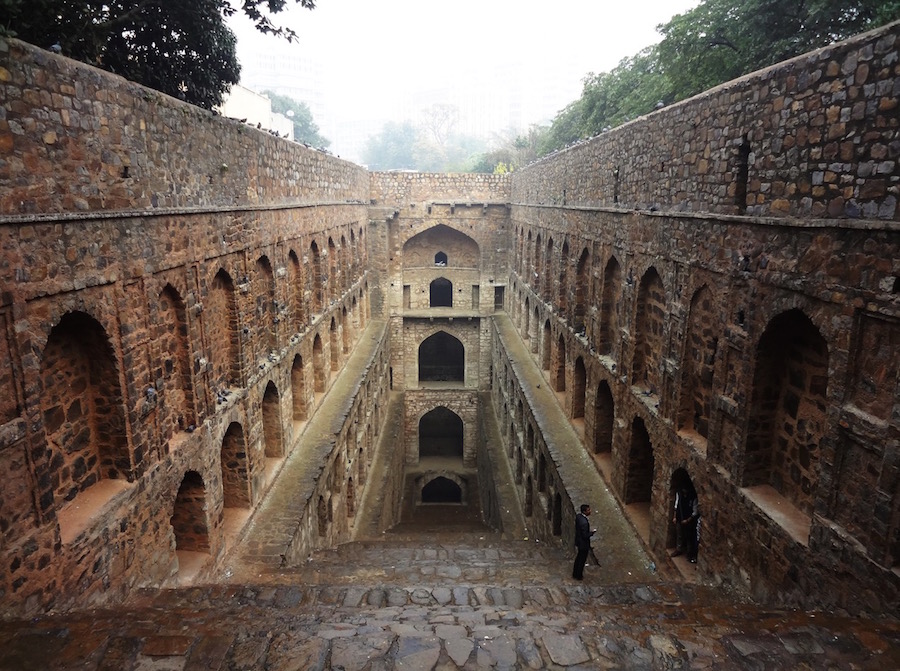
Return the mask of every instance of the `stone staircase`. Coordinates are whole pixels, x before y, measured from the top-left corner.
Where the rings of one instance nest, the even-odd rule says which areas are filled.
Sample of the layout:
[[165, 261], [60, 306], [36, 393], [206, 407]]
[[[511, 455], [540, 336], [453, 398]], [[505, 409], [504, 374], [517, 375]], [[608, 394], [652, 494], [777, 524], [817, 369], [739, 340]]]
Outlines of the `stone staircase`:
[[505, 541], [498, 534], [470, 532], [408, 535], [386, 533], [384, 540], [363, 540], [313, 553], [302, 567], [223, 577], [221, 582], [178, 589], [137, 591], [121, 606], [50, 615], [26, 621], [0, 623], [0, 671], [58, 670], [113, 671], [269, 671], [422, 669], [794, 669], [798, 668], [873, 669], [900, 668], [900, 623], [756, 606], [719, 587], [664, 580], [652, 572], [609, 579], [601, 567], [589, 566], [582, 584], [569, 579], [570, 557], [557, 548], [526, 541]]

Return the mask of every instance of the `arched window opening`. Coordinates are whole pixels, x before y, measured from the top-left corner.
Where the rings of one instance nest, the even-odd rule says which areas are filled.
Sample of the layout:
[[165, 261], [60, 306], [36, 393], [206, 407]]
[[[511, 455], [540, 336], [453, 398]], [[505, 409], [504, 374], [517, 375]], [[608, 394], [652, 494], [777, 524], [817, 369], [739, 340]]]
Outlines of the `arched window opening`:
[[681, 388], [679, 413], [677, 417], [679, 429], [695, 433], [706, 439], [708, 434], [715, 359], [718, 345], [719, 315], [716, 313], [710, 290], [705, 286], [696, 292], [691, 302]]
[[323, 496], [319, 495], [317, 503], [317, 523], [318, 535], [323, 538], [327, 536], [329, 516], [328, 511], [328, 505]]
[[587, 375], [583, 358], [580, 355], [575, 362], [572, 379], [572, 418], [577, 420], [584, 418], [585, 410], [586, 385]]
[[284, 456], [284, 444], [281, 420], [280, 397], [277, 389], [273, 382], [269, 381], [265, 390], [262, 402], [262, 416], [264, 439], [264, 453], [267, 458], [280, 458]]
[[441, 277], [432, 281], [429, 286], [430, 307], [452, 307], [453, 303], [453, 288], [452, 284], [448, 279]]
[[170, 522], [174, 534], [176, 551], [179, 557], [179, 567], [183, 569], [187, 559], [182, 553], [209, 553], [211, 548], [206, 513], [206, 487], [199, 473], [189, 470], [184, 476], [176, 496], [173, 511]]
[[554, 383], [553, 387], [555, 392], [566, 392], [566, 386], [565, 370], [566, 366], [566, 347], [564, 339], [562, 335], [560, 335], [557, 342], [555, 368], [555, 372], [553, 378]]
[[353, 478], [349, 478], [347, 482], [346, 507], [347, 516], [352, 518], [355, 514], [356, 505], [355, 496], [355, 490]]
[[586, 335], [586, 320], [585, 322], [587, 296], [589, 287], [589, 279], [590, 257], [588, 250], [585, 247], [577, 263], [574, 292], [573, 322], [575, 333], [582, 336]]
[[314, 336], [313, 347], [313, 357], [314, 393], [324, 393], [326, 388], [327, 378], [327, 373], [325, 369], [325, 364], [322, 340], [318, 333]]
[[231, 278], [225, 270], [220, 270], [213, 280], [207, 306], [203, 313], [204, 329], [207, 333], [217, 333], [216, 343], [210, 343], [210, 358], [213, 370], [213, 385], [218, 389], [222, 387], [236, 386], [240, 379], [240, 336], [235, 288]]
[[525, 488], [524, 517], [531, 518], [533, 514], [533, 485], [532, 478], [529, 474], [527, 478]]
[[430, 481], [422, 488], [421, 497], [422, 504], [432, 504], [436, 503], [443, 504], [462, 504], [462, 490], [459, 484], [443, 476], [438, 476]]
[[446, 266], [448, 262], [447, 254], [442, 251], [440, 251], [435, 254], [434, 261], [435, 266]]
[[612, 449], [614, 424], [614, 401], [610, 387], [606, 381], [601, 381], [598, 386], [595, 400], [594, 441], [594, 454], [610, 453]]
[[293, 331], [298, 332], [303, 331], [305, 323], [303, 268], [297, 255], [292, 249], [289, 254], [288, 273], [290, 304], [290, 313], [293, 324]]
[[329, 342], [331, 371], [336, 373], [340, 368], [340, 357], [341, 353], [337, 323], [334, 317], [332, 317], [330, 322], [329, 335]]
[[628, 461], [624, 499], [626, 504], [637, 503], [651, 503], [654, 463], [653, 449], [648, 432], [642, 419], [634, 418], [632, 425], [632, 432], [631, 443], [628, 455]]
[[228, 426], [221, 445], [221, 461], [223, 492], [223, 504], [225, 508], [249, 508], [251, 503], [249, 463], [243, 430], [240, 424], [233, 422]]
[[805, 314], [799, 310], [791, 310], [777, 316], [769, 323], [758, 343], [745, 457], [744, 486], [769, 485], [806, 515], [811, 515], [819, 473], [819, 444], [829, 428], [826, 413], [829, 357], [827, 342]]
[[659, 363], [662, 359], [666, 316], [665, 292], [662, 282], [655, 269], [651, 267], [645, 274], [640, 284], [636, 306], [634, 362], [632, 383], [654, 394], [659, 394], [661, 390], [661, 375]]
[[278, 312], [275, 300], [275, 294], [274, 275], [270, 261], [266, 256], [261, 256], [257, 261], [255, 271], [254, 281], [251, 286], [255, 289], [255, 318], [257, 349], [257, 359], [265, 358], [272, 350], [276, 349], [276, 320]]
[[[666, 515], [667, 523], [666, 548], [675, 549], [680, 555], [688, 551], [688, 539], [685, 533], [685, 525], [681, 523], [692, 515], [692, 503], [696, 496], [696, 491], [688, 472], [683, 468], [679, 468], [674, 471], [670, 480], [668, 514]], [[691, 531], [696, 534], [696, 528], [692, 526]]]
[[439, 331], [423, 341], [420, 346], [418, 354], [419, 364], [419, 382], [464, 382], [465, 368], [465, 354], [463, 344], [455, 337], [443, 331]]
[[327, 281], [327, 276], [324, 272], [324, 264], [322, 263], [321, 254], [317, 244], [314, 240], [310, 246], [310, 278], [309, 285], [311, 289], [311, 308], [314, 315], [322, 312], [324, 305], [324, 288]]
[[464, 427], [462, 419], [454, 412], [443, 406], [440, 406], [423, 415], [419, 423], [419, 457], [446, 457], [462, 460], [464, 452]]
[[170, 285], [166, 285], [158, 298], [158, 320], [155, 331], [155, 339], [159, 344], [159, 351], [162, 355], [155, 377], [163, 380], [162, 388], [155, 390], [161, 394], [161, 409], [160, 420], [166, 440], [195, 422], [188, 335], [188, 326], [185, 305], [178, 292]]
[[292, 417], [293, 421], [302, 421], [307, 419], [307, 410], [306, 387], [304, 373], [303, 361], [302, 357], [298, 354], [294, 358], [291, 371], [292, 411]]
[[59, 501], [69, 501], [101, 480], [133, 480], [134, 472], [126, 436], [123, 403], [114, 351], [102, 326], [92, 317], [82, 312], [72, 312], [65, 315], [51, 331], [41, 358], [41, 405], [50, 473], [48, 480], [54, 484], [53, 497]]
[[619, 336], [619, 330], [617, 310], [618, 302], [621, 295], [621, 269], [615, 258], [611, 258], [607, 264], [604, 274], [602, 297], [600, 308], [600, 329], [598, 350], [600, 354], [611, 356], [615, 358], [617, 351], [617, 344]]

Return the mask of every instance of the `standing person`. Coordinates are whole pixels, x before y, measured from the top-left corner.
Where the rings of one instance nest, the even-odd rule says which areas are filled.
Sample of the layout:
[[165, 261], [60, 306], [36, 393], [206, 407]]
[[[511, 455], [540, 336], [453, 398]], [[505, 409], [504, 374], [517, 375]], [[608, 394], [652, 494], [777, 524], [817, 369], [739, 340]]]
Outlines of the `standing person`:
[[588, 518], [592, 512], [590, 506], [582, 503], [580, 510], [575, 519], [575, 545], [577, 551], [572, 574], [573, 579], [582, 580], [584, 567], [591, 547], [591, 538], [595, 531], [591, 530]]
[[675, 499], [673, 519], [676, 530], [676, 550], [671, 556], [675, 557], [685, 553], [690, 563], [696, 563], [697, 559], [699, 542], [699, 522], [700, 516], [697, 495], [693, 490], [685, 486], [679, 489]]
[[685, 527], [683, 523], [691, 514], [689, 496], [687, 487], [681, 486], [676, 492], [674, 501], [672, 522], [675, 528], [676, 536], [676, 548], [671, 557], [677, 557], [685, 553], [685, 540], [686, 534]]

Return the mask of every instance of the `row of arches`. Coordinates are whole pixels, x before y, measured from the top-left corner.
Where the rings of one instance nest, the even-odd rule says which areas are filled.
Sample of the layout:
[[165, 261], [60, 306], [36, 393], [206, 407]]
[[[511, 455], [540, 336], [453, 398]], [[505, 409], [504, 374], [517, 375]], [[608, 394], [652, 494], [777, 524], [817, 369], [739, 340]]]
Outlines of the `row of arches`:
[[[134, 481], [157, 456], [170, 450], [170, 442], [177, 434], [187, 435], [235, 396], [228, 388], [239, 385], [242, 362], [235, 294], [225, 281], [215, 282], [206, 302], [213, 307], [193, 317], [177, 289], [167, 282], [151, 308], [156, 338], [147, 343], [155, 369], [151, 371], [151, 382], [139, 387], [135, 397], [126, 398], [121, 381], [121, 359], [114, 341], [98, 317], [81, 310], [68, 311], [51, 327], [40, 360], [40, 409], [47, 449], [46, 459], [34, 465], [37, 473], [47, 471], [49, 478], [35, 478], [53, 484], [49, 495], [58, 507], [102, 480]], [[304, 365], [299, 338], [290, 373], [295, 421], [305, 420], [316, 393], [324, 393], [330, 375], [340, 368], [365, 322], [362, 287], [335, 310], [327, 325], [321, 324], [312, 335], [311, 361]], [[283, 455], [282, 423], [274, 419], [273, 410], [280, 402], [275, 384], [270, 380], [265, 388], [262, 417], [267, 457]], [[210, 359], [192, 358], [192, 353], [208, 350]], [[205, 347], [191, 336], [205, 335], [209, 344]], [[220, 280], [228, 275], [221, 270], [214, 276]], [[145, 440], [139, 444], [133, 441], [136, 435]]]
[[[772, 317], [755, 346], [752, 386], [747, 390], [726, 388], [719, 344], [724, 326], [717, 317], [712, 289], [705, 285], [696, 290], [690, 303], [680, 366], [674, 378], [675, 403], [662, 403], [664, 346], [659, 320], [662, 291], [659, 276], [652, 267], [642, 280], [633, 317], [634, 348], [631, 381], [632, 394], [655, 415], [662, 414], [705, 455], [740, 473], [741, 486], [771, 486], [807, 516], [812, 514], [819, 475], [820, 444], [827, 430], [828, 345], [821, 333], [802, 310], [791, 309]], [[583, 437], [586, 445], [596, 454], [611, 451], [616, 413], [615, 395], [627, 393], [616, 381], [617, 361], [590, 355], [590, 345], [569, 344], [563, 332], [555, 333], [550, 318], [545, 318], [540, 333], [531, 332], [538, 361], [556, 392], [563, 394], [569, 418], [593, 429]], [[750, 399], [747, 406], [748, 428], [740, 455], [730, 454], [720, 442], [709, 443], [714, 398], [724, 395]], [[632, 449], [643, 443], [642, 426], [634, 428]], [[520, 316], [523, 336], [528, 334], [527, 311]], [[628, 479], [623, 490], [645, 490]], [[532, 317], [539, 319], [542, 313], [537, 307]]]

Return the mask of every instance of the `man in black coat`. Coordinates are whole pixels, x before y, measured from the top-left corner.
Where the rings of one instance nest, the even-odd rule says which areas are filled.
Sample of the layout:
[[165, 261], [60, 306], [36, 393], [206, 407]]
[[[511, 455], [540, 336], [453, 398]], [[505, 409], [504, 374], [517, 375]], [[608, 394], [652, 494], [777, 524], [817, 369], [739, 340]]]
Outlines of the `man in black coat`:
[[579, 580], [583, 580], [583, 571], [591, 545], [591, 538], [595, 531], [591, 530], [588, 518], [591, 513], [590, 505], [582, 504], [580, 510], [575, 519], [575, 545], [577, 551], [572, 574], [573, 579]]

